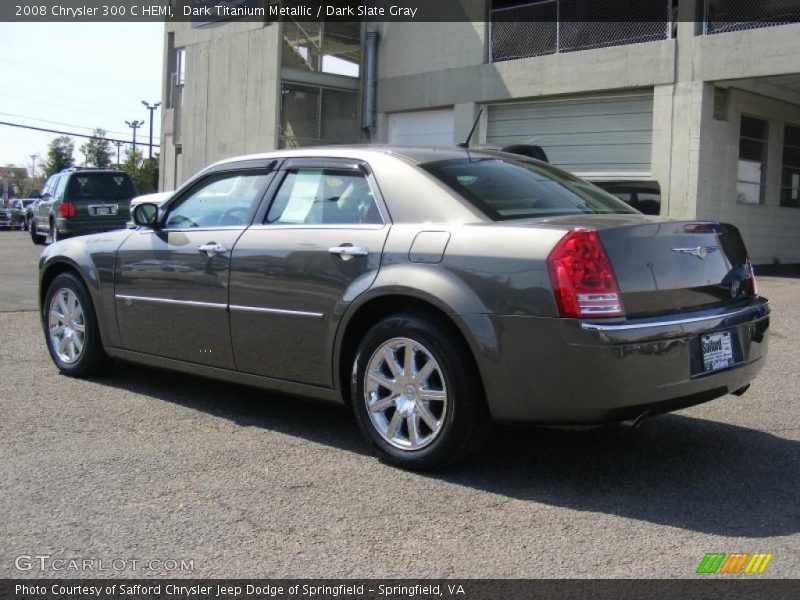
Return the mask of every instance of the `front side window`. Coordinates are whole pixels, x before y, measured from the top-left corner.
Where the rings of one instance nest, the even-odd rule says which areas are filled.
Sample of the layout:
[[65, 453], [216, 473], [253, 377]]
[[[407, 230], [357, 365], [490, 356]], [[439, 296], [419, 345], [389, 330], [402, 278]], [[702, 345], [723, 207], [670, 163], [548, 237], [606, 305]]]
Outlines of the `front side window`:
[[766, 120], [745, 116], [741, 116], [741, 123], [739, 157], [737, 179], [737, 202], [744, 204], [763, 204], [765, 187], [767, 154], [768, 124]]
[[269, 175], [262, 173], [223, 173], [210, 177], [181, 200], [176, 206], [170, 207], [165, 220], [165, 228], [172, 229], [212, 228], [219, 227], [239, 227], [248, 225], [251, 216], [262, 196], [266, 187]]
[[373, 194], [366, 178], [362, 173], [346, 170], [324, 169], [301, 169], [288, 172], [272, 204], [267, 217], [267, 222], [271, 224], [306, 225], [341, 224], [353, 225], [368, 224], [379, 224], [383, 222]]
[[784, 131], [783, 154], [780, 205], [784, 207], [800, 208], [800, 127], [786, 125]]
[[576, 214], [639, 214], [619, 199], [595, 186], [556, 168], [538, 162], [495, 158], [449, 159], [420, 166], [469, 201], [493, 220], [503, 220]]

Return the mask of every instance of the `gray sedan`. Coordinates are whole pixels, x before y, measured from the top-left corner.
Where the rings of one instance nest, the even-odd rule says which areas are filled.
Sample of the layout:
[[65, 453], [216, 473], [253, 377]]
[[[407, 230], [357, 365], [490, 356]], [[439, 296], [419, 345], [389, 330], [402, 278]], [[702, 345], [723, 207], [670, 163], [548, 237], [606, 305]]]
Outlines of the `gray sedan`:
[[430, 469], [468, 459], [479, 451], [493, 422], [581, 425], [629, 420], [744, 392], [766, 361], [770, 306], [757, 292], [753, 270], [738, 229], [725, 223], [669, 220], [644, 216], [609, 194], [543, 162], [500, 152], [443, 148], [339, 147], [285, 151], [226, 160], [203, 170], [160, 206], [145, 202], [134, 209], [135, 228], [61, 241], [46, 248], [40, 261], [40, 299], [45, 339], [54, 364], [66, 375], [87, 376], [103, 369], [111, 357], [349, 405], [367, 439], [383, 459], [409, 468]]

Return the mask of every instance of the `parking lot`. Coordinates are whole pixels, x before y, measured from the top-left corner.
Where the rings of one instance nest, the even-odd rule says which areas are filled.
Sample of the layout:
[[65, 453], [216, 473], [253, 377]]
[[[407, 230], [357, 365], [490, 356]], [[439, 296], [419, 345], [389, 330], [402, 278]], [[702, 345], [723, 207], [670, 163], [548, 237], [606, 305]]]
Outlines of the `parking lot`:
[[[47, 355], [36, 306], [38, 251], [26, 233], [0, 232], [0, 380], [0, 577], [119, 575], [116, 571], [61, 572], [19, 569], [19, 555], [126, 561], [125, 576], [262, 577], [691, 577], [706, 552], [766, 552], [774, 555], [763, 577], [800, 577], [800, 370], [798, 366], [800, 277], [761, 277], [759, 290], [773, 302], [770, 362], [747, 394], [649, 420], [633, 431], [616, 426], [583, 432], [524, 428], [496, 430], [488, 449], [476, 464], [454, 471], [423, 475], [397, 470], [374, 460], [349, 414], [337, 407], [138, 366], [118, 365], [113, 374], [89, 381], [61, 377]], [[188, 560], [194, 570], [142, 569], [143, 563]]]

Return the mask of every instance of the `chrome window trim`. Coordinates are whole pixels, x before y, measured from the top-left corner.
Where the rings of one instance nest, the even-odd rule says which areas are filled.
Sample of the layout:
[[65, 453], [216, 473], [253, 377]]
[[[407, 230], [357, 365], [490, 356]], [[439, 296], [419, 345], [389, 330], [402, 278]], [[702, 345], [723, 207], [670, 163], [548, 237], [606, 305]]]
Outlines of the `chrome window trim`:
[[248, 312], [294, 316], [315, 318], [320, 319], [324, 317], [323, 313], [304, 311], [298, 311], [285, 309], [267, 308], [239, 305], [230, 305], [230, 311]]
[[665, 327], [724, 319], [736, 316], [754, 310], [752, 306], [734, 312], [722, 313], [715, 315], [677, 319], [665, 321], [653, 321], [644, 323], [602, 324], [587, 322], [581, 322], [581, 329], [591, 331], [618, 331]]
[[179, 305], [193, 306], [227, 310], [227, 304], [215, 303], [198, 301], [182, 300], [167, 298], [163, 298], [117, 294], [115, 296], [116, 300], [131, 301], [135, 301]]

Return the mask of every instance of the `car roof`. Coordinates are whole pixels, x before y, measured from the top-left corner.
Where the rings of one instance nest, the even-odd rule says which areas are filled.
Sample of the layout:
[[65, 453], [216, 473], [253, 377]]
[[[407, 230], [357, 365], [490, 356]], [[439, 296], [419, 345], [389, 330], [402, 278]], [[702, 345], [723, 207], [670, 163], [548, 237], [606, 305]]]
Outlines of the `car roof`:
[[403, 158], [416, 164], [420, 164], [438, 161], [473, 157], [479, 155], [496, 157], [505, 154], [495, 150], [478, 148], [472, 149], [465, 149], [457, 147], [378, 145], [351, 145], [349, 146], [320, 146], [295, 149], [287, 149], [228, 158], [211, 165], [213, 167], [242, 161], [287, 158], [345, 158], [366, 160], [377, 155], [392, 155]]

